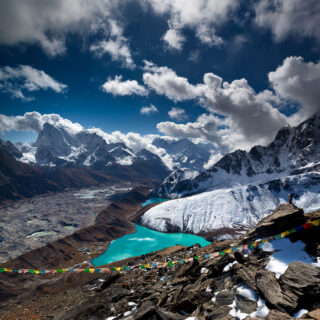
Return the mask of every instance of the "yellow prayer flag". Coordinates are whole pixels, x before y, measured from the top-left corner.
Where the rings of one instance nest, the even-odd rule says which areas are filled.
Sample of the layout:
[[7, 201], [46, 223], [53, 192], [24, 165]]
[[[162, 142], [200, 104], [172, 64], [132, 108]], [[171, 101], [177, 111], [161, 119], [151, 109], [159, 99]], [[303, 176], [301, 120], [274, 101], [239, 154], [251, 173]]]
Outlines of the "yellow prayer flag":
[[313, 226], [317, 227], [318, 225], [319, 227], [320, 221], [320, 220], [315, 220], [311, 222]]
[[284, 237], [290, 234], [288, 231], [284, 231], [286, 232], [282, 232], [281, 235], [283, 237]]
[[120, 271], [122, 269], [120, 267], [116, 267], [116, 271]]
[[225, 253], [230, 253], [231, 251], [230, 247], [229, 249], [224, 250]]
[[91, 268], [89, 270], [90, 273], [94, 273], [95, 269]]
[[35, 275], [36, 274], [39, 274], [41, 272], [38, 270], [34, 270]]

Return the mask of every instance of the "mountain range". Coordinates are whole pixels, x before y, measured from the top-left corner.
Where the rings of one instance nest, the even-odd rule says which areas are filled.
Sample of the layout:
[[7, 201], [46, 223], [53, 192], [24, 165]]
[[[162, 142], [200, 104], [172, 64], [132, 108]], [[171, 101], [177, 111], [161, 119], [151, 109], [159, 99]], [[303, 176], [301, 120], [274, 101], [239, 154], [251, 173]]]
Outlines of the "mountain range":
[[141, 219], [141, 223], [149, 227], [162, 231], [170, 230], [196, 233], [211, 232], [227, 234], [231, 236], [252, 226], [282, 203], [286, 202], [290, 193], [294, 194], [295, 203], [309, 211], [318, 209], [320, 205], [320, 199], [318, 195], [320, 191], [320, 112], [295, 127], [286, 126], [279, 131], [273, 142], [266, 146], [255, 146], [248, 152], [240, 150], [227, 154], [207, 170], [196, 172], [185, 169], [174, 170], [160, 185], [154, 193], [158, 196], [177, 200], [169, 201], [153, 208], [146, 212]]
[[60, 191], [71, 186], [76, 188], [115, 181], [126, 181], [152, 183], [158, 183], [166, 177], [171, 171], [172, 167], [177, 168], [182, 167], [200, 170], [209, 160], [213, 146], [209, 144], [202, 143], [196, 144], [187, 139], [175, 140], [157, 137], [153, 139], [151, 150], [159, 151], [159, 155], [144, 148], [134, 151], [122, 142], [114, 143], [109, 143], [101, 136], [96, 133], [85, 130], [74, 132], [45, 122], [35, 142], [31, 144], [23, 143], [14, 144], [9, 141], [0, 140], [1, 171], [0, 178], [0, 189], [3, 191], [0, 200], [17, 199], [51, 191]]

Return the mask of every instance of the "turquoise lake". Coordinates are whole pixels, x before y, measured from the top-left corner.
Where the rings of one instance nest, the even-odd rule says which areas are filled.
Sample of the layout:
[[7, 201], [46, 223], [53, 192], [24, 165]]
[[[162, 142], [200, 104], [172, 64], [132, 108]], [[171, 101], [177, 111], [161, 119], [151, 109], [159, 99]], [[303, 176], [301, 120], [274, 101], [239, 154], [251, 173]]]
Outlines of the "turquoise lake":
[[143, 207], [150, 204], [163, 202], [168, 200], [170, 199], [158, 198], [152, 198], [145, 201], [145, 202], [140, 205]]
[[99, 266], [111, 263], [112, 262], [128, 258], [145, 254], [178, 244], [186, 246], [190, 246], [199, 243], [202, 247], [211, 244], [203, 238], [190, 234], [177, 233], [173, 234], [157, 232], [135, 224], [136, 229], [135, 233], [126, 235], [111, 242], [107, 250], [100, 256], [92, 260], [93, 266]]

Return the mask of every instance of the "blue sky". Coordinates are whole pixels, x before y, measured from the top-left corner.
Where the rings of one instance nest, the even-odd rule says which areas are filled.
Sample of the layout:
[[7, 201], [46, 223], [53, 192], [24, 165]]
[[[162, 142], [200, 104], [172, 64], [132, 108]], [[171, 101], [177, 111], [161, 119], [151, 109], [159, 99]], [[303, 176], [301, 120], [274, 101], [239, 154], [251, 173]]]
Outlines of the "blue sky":
[[[17, 126], [15, 116], [23, 116], [27, 112], [37, 111], [41, 114], [58, 114], [63, 118], [80, 123], [84, 128], [97, 127], [106, 132], [120, 131], [124, 133], [159, 134], [208, 140], [227, 150], [233, 150], [237, 145], [245, 148], [250, 145], [269, 142], [280, 127], [288, 123], [293, 125], [309, 116], [320, 108], [315, 102], [319, 97], [316, 87], [320, 84], [319, 66], [320, 42], [317, 26], [320, 16], [319, 2], [294, 0], [225, 1], [223, 5], [218, 1], [186, 1], [183, 6], [179, 0], [111, 1], [99, 0], [95, 2], [85, 1], [62, 0], [50, 5], [34, 0], [23, 5], [6, 0], [1, 3], [0, 26], [0, 87], [1, 138], [16, 141], [29, 141], [35, 139], [37, 133], [32, 126]], [[204, 88], [203, 78], [205, 74], [212, 74], [223, 79], [218, 89], [212, 87], [215, 76]], [[238, 79], [246, 79], [246, 92], [242, 92], [244, 84], [234, 84], [229, 88], [223, 88], [223, 82], [231, 83]], [[152, 106], [158, 112], [141, 113], [141, 108]], [[270, 91], [268, 97], [260, 95], [265, 89]], [[122, 76], [117, 83], [112, 82], [116, 76]], [[108, 93], [102, 86], [109, 82]], [[269, 76], [270, 72], [276, 72], [272, 81]], [[29, 66], [28, 72], [18, 66]], [[154, 64], [148, 67], [144, 60]], [[247, 128], [254, 123], [252, 130]]]

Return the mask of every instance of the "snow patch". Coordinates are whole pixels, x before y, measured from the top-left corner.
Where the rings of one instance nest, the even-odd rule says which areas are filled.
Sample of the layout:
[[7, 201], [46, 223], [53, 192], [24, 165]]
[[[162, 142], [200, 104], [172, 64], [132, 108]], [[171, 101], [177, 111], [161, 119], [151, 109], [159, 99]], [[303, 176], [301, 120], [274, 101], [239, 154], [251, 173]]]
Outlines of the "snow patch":
[[262, 245], [262, 249], [265, 251], [274, 251], [274, 253], [270, 256], [270, 260], [265, 269], [274, 272], [278, 279], [287, 269], [290, 263], [298, 261], [311, 264], [314, 263], [314, 258], [308, 255], [305, 251], [305, 244], [300, 240], [293, 243], [287, 238], [281, 238], [283, 239], [273, 241], [272, 243], [267, 243]]

